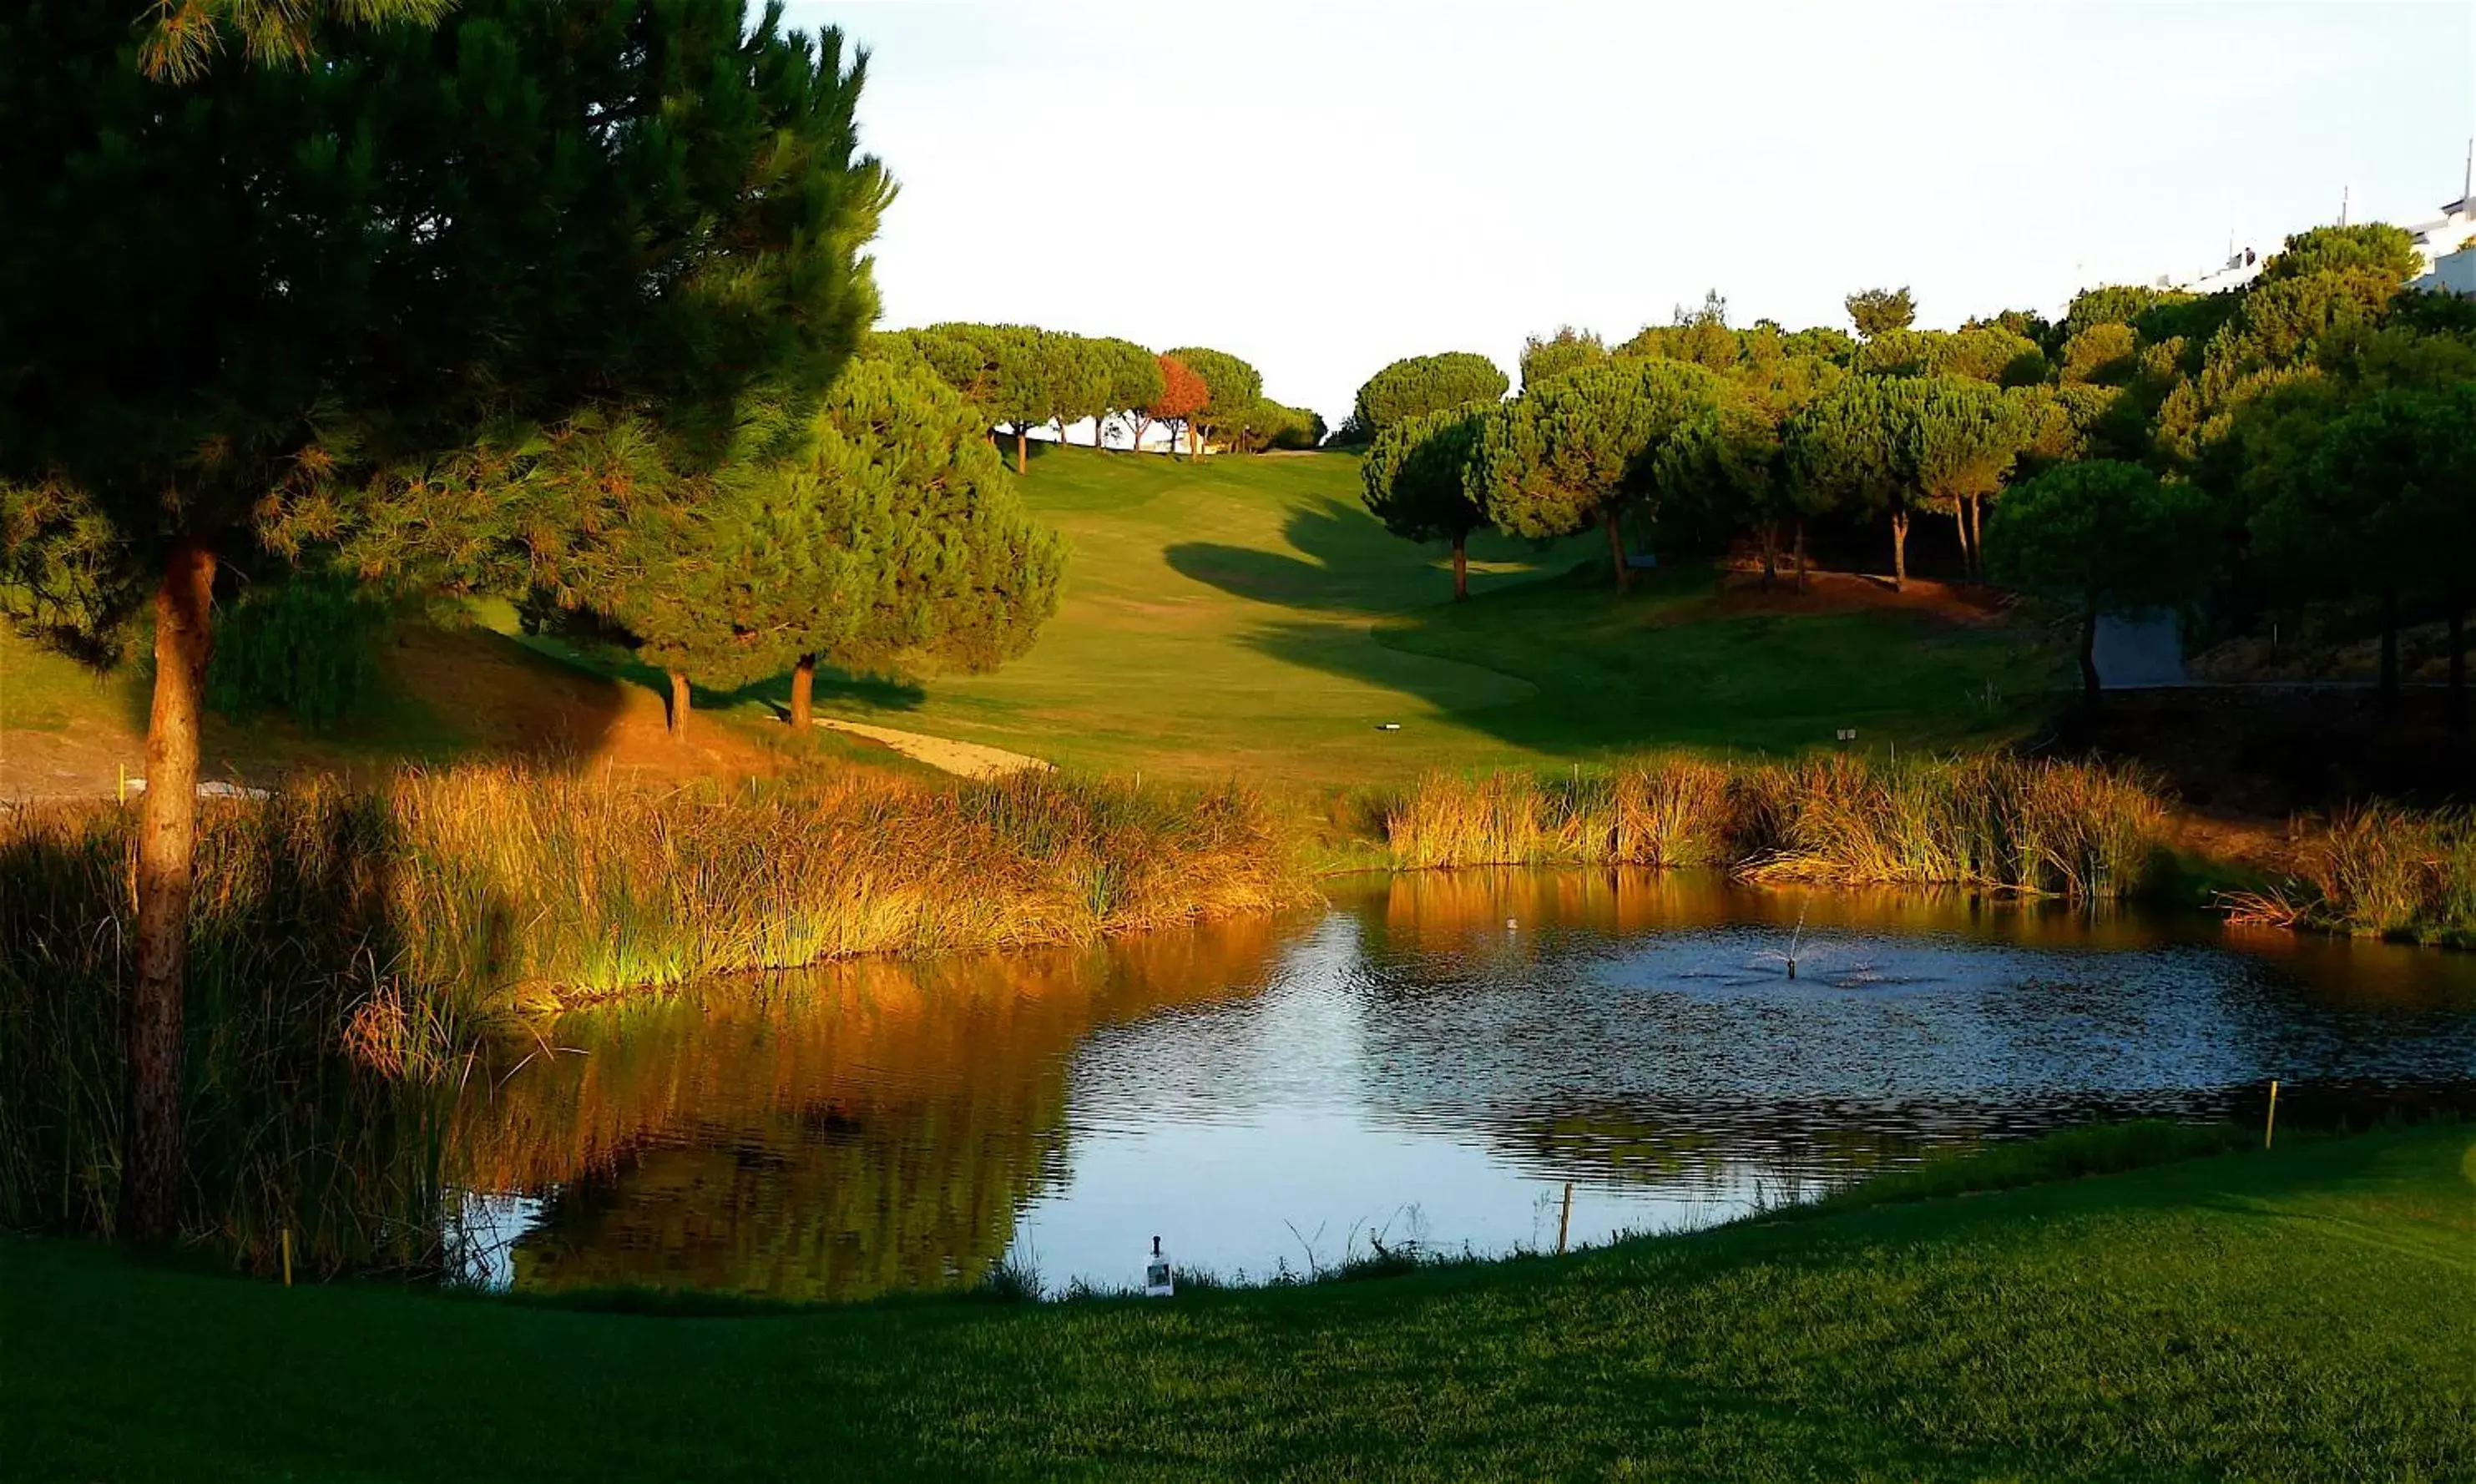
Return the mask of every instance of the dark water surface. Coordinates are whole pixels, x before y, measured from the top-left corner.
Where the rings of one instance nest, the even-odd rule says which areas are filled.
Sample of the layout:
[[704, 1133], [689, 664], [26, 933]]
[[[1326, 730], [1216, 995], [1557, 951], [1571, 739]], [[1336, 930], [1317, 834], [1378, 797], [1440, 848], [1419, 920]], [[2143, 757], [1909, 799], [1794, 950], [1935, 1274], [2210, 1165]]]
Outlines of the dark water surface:
[[2353, 1116], [2476, 1098], [2476, 955], [2228, 931], [2204, 918], [1914, 896], [1756, 892], [1687, 875], [1513, 872], [1415, 875], [1334, 891], [1331, 908], [1076, 951], [854, 965], [740, 980], [563, 1018], [542, 1053], [466, 1104], [456, 1146], [476, 1273], [515, 1288], [646, 1285], [831, 1299], [977, 1283], [1010, 1254], [1047, 1283], [1131, 1284], [1153, 1233], [1180, 1263], [1259, 1277], [1411, 1240], [1456, 1251], [1554, 1246], [1570, 1180], [1572, 1240], [1711, 1223], [1961, 1144], [2130, 1116], [2260, 1118], [2269, 1078], [2282, 1078], [2281, 1120]]

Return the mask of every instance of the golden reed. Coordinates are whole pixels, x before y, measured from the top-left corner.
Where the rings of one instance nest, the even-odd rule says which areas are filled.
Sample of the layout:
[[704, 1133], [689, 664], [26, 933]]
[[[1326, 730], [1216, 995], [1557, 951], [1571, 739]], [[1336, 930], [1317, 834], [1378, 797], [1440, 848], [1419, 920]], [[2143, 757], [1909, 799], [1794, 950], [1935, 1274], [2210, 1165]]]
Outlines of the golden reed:
[[1390, 858], [1397, 869], [1557, 863], [1720, 867], [1749, 878], [1849, 885], [1939, 884], [2078, 897], [2121, 896], [2138, 889], [2159, 846], [2165, 806], [2139, 779], [2102, 767], [1988, 754], [1884, 762], [1828, 754], [1786, 762], [1722, 763], [1686, 754], [1651, 754], [1604, 767], [1544, 775], [1509, 769], [1472, 775], [1429, 773], [1393, 804], [1383, 821]]

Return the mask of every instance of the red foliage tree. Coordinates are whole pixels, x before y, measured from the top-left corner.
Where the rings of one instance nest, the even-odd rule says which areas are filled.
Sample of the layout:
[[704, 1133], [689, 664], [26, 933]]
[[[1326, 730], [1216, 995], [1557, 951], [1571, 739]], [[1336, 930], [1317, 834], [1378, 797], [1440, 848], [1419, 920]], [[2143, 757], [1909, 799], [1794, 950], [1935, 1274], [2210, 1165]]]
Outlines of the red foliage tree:
[[1201, 376], [1176, 358], [1165, 355], [1157, 358], [1162, 372], [1163, 390], [1150, 405], [1138, 410], [1144, 422], [1137, 428], [1136, 438], [1139, 445], [1143, 426], [1152, 421], [1190, 427], [1193, 416], [1206, 406], [1209, 400], [1209, 391]]

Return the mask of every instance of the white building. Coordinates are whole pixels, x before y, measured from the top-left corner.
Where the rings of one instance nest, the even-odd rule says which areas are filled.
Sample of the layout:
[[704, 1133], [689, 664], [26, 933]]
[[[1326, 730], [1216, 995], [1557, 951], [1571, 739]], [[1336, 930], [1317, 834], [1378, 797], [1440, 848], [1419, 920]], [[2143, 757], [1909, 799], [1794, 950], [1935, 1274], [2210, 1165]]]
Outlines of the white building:
[[2476, 141], [2471, 141], [2467, 168], [2460, 200], [2441, 207], [2441, 218], [2409, 229], [2422, 262], [2423, 273], [2411, 283], [2416, 288], [2464, 295], [2476, 295]]
[[2191, 278], [2176, 280], [2169, 276], [2162, 276], [2159, 285], [2200, 295], [2206, 295], [2244, 286], [2260, 275], [2263, 262], [2269, 254], [2248, 244], [2241, 247], [2231, 245], [2229, 255], [2219, 265]]
[[2412, 286], [2424, 290], [2449, 293], [2460, 297], [2476, 298], [2476, 242], [2433, 260], [2431, 270], [2412, 283]]
[[[2411, 281], [2412, 287], [2463, 294], [2476, 293], [2476, 140], [2470, 143], [2467, 174], [2461, 198], [2440, 208], [2441, 217], [2408, 228], [2419, 260], [2419, 275]], [[2189, 276], [2160, 275], [2156, 286], [2205, 295], [2244, 286], [2260, 275], [2264, 262], [2279, 248], [2231, 243], [2225, 260], [2200, 273]], [[2342, 205], [2339, 225], [2347, 225], [2347, 213]]]

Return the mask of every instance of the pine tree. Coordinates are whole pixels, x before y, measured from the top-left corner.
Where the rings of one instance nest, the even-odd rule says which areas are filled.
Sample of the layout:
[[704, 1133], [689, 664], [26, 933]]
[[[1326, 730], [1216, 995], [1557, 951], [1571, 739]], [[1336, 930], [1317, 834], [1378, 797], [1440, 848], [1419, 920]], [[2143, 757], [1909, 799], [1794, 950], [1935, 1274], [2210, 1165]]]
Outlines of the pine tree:
[[1471, 533], [1489, 526], [1486, 512], [1473, 495], [1475, 460], [1481, 426], [1496, 403], [1484, 400], [1395, 421], [1375, 437], [1361, 464], [1364, 505], [1393, 534], [1416, 541], [1442, 539], [1450, 542], [1455, 602], [1468, 599], [1467, 542]]
[[1660, 493], [1655, 465], [1663, 442], [1723, 396], [1724, 382], [1699, 365], [1662, 359], [1580, 369], [1531, 386], [1483, 420], [1478, 438], [1476, 490], [1491, 523], [1509, 533], [1539, 539], [1569, 534], [1598, 523], [1606, 533], [1616, 586], [1624, 592], [1631, 581], [1620, 525], [1627, 509], [1651, 505]]
[[820, 395], [875, 312], [875, 295], [858, 252], [889, 192], [880, 169], [856, 152], [853, 116], [862, 67], [844, 63], [838, 36], [784, 34], [775, 8], [751, 27], [738, 0], [466, 0], [434, 29], [314, 23], [307, 33], [317, 66], [269, 66], [217, 53], [176, 87], [135, 67], [129, 16], [112, 4], [13, 7], [0, 23], [0, 460], [10, 509], [9, 587], [19, 613], [93, 658], [122, 654], [151, 604], [157, 666], [138, 855], [123, 1221], [136, 1235], [166, 1235], [178, 1221], [184, 958], [193, 863], [199, 702], [220, 564], [262, 540], [290, 551], [347, 537], [383, 570], [507, 573], [565, 543], [558, 517], [525, 506], [550, 481], [476, 482], [490, 469], [531, 476], [555, 432], [600, 407], [657, 425], [684, 461], [720, 443], [752, 384], [791, 399]]
[[[727, 463], [688, 506], [695, 513], [608, 615], [643, 639], [646, 657], [678, 677], [723, 688], [791, 671], [791, 721], [805, 736], [818, 664], [884, 675], [936, 668], [985, 670], [1023, 653], [1054, 610], [1064, 557], [1063, 543], [1027, 516], [978, 411], [923, 364], [866, 355], [851, 363], [783, 454]], [[746, 439], [753, 448], [776, 441], [767, 433]]]
[[1240, 427], [1262, 396], [1262, 379], [1255, 367], [1234, 355], [1202, 347], [1184, 347], [1166, 353], [1200, 377], [1205, 391], [1204, 401], [1187, 415], [1193, 455], [1201, 458], [1216, 431]]

